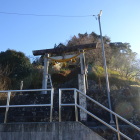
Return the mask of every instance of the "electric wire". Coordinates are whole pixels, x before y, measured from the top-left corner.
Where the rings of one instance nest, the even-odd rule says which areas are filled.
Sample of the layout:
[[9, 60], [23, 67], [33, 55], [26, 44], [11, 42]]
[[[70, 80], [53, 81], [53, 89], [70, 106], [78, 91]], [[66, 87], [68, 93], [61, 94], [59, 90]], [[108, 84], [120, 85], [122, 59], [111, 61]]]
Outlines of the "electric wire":
[[13, 15], [26, 16], [32, 16], [45, 17], [90, 17], [95, 15], [54, 15], [40, 14], [34, 14], [24, 13], [20, 13], [6, 12], [0, 12], [0, 14]]

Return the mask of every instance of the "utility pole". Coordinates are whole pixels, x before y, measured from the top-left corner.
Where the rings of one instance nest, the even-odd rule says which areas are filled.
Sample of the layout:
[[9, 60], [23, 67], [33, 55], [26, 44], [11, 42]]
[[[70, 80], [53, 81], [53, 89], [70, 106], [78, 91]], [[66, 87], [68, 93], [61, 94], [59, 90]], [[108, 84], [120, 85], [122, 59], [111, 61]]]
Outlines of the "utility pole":
[[[99, 12], [98, 16], [99, 28], [100, 32], [100, 37], [101, 41], [102, 49], [103, 60], [105, 73], [106, 81], [107, 94], [108, 98], [109, 109], [112, 110], [111, 102], [110, 95], [110, 89], [108, 77], [108, 73], [107, 68], [106, 59], [104, 45], [102, 34], [101, 25], [100, 18], [102, 14], [102, 10], [100, 10], [100, 14]], [[110, 113], [110, 124], [114, 124], [112, 113]]]

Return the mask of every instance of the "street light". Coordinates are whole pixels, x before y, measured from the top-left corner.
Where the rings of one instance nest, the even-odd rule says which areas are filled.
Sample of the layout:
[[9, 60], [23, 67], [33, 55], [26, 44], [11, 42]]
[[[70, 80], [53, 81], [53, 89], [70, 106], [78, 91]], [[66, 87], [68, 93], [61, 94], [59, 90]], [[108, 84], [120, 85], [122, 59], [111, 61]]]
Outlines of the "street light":
[[[102, 50], [103, 59], [105, 74], [106, 80], [106, 84], [108, 99], [109, 109], [112, 110], [111, 102], [110, 97], [110, 89], [108, 77], [108, 74], [106, 62], [105, 52], [103, 39], [102, 34], [101, 25], [100, 18], [102, 14], [102, 10], [100, 10], [100, 14], [99, 12], [98, 16], [99, 28], [100, 32], [100, 36], [101, 40]], [[114, 124], [112, 113], [110, 113], [110, 124]]]

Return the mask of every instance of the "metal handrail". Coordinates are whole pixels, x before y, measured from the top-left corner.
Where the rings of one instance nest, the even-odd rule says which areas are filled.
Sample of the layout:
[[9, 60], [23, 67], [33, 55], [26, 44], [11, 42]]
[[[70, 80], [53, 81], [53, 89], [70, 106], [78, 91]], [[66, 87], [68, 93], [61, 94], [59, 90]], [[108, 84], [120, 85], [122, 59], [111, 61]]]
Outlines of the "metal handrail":
[[[5, 105], [1, 105], [0, 108], [6, 108], [4, 122], [5, 124], [7, 121], [7, 117], [9, 108], [17, 107], [15, 108], [20, 107], [34, 107], [45, 106], [49, 106], [50, 108], [50, 122], [52, 122], [52, 115], [53, 103], [53, 99], [54, 89], [52, 88], [50, 89], [38, 89], [24, 90], [10, 90], [0, 91], [0, 93], [7, 93], [7, 104]], [[37, 91], [51, 91], [51, 103], [49, 104], [36, 104], [22, 105], [10, 105], [10, 99], [11, 93], [19, 92], [23, 92], [21, 93], [26, 92], [36, 92]]]
[[28, 90], [8, 90], [0, 91], [0, 93], [15, 92], [23, 92], [21, 91], [26, 92], [39, 91], [49, 91], [53, 89], [30, 89]]
[[140, 131], [140, 128], [130, 122], [116, 113], [106, 107], [95, 100], [83, 93], [79, 90], [76, 89], [76, 91], [77, 91], [84, 96], [93, 102], [101, 107], [114, 115], [125, 122], [126, 123], [130, 125], [139, 131]]
[[[68, 88], [70, 89], [65, 88], [59, 89], [59, 116], [60, 114], [59, 119], [60, 123], [61, 121], [61, 108], [62, 104], [63, 106], [65, 105], [66, 106], [71, 104], [63, 104], [61, 102], [61, 97], [62, 91], [67, 90], [74, 90], [74, 95], [75, 103], [70, 105], [75, 106], [75, 113], [76, 121], [78, 121], [78, 116], [77, 107], [79, 108], [94, 118], [99, 121], [103, 124], [105, 125], [117, 133], [118, 137], [118, 140], [120, 140], [120, 135], [129, 140], [133, 140], [127, 136], [121, 132], [120, 133], [119, 127], [118, 118], [122, 120], [126, 123], [130, 125], [134, 128], [138, 130], [139, 132], [140, 130], [140, 128], [130, 122], [119, 115], [106, 107], [90, 97], [83, 93], [79, 90], [74, 88]], [[92, 113], [88, 111], [88, 110], [77, 104], [77, 93], [81, 94], [90, 100], [94, 103], [98, 105], [102, 108], [114, 115], [115, 115], [116, 124], [116, 128], [118, 129], [116, 129], [109, 124], [102, 120], [98, 117]]]

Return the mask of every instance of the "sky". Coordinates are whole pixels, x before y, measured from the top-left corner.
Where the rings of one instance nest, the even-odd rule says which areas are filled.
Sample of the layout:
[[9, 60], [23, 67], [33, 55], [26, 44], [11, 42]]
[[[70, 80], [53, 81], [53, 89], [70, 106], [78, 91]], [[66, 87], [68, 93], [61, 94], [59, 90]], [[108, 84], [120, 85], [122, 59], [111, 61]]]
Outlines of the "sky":
[[[111, 42], [115, 42], [130, 43], [132, 50], [140, 55], [140, 0], [0, 0], [0, 52], [8, 50], [6, 49], [11, 49], [25, 53], [26, 56], [33, 56], [32, 51], [35, 50], [53, 48], [55, 43], [56, 44], [62, 43], [66, 44], [74, 35], [78, 35], [78, 33], [89, 33], [94, 32], [100, 35], [98, 22], [93, 15], [98, 15], [101, 9], [103, 12], [101, 18], [102, 34], [110, 37]], [[60, 16], [41, 16], [25, 15], [9, 14], [5, 14], [2, 12], [9, 13], [29, 14], [40, 15], [62, 15]], [[70, 16], [79, 16], [77, 17], [68, 17]], [[61, 17], [65, 15], [67, 17]]]

